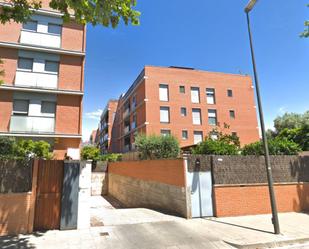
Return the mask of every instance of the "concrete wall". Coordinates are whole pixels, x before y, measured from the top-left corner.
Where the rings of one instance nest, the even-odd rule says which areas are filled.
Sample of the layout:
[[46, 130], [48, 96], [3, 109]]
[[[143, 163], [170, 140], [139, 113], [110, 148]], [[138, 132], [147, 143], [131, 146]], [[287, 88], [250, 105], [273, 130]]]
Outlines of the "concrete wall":
[[32, 184], [31, 191], [22, 193], [12, 193], [0, 194], [0, 236], [6, 235], [10, 235], [22, 233], [31, 233], [33, 230], [34, 216], [36, 193], [37, 179], [38, 165], [38, 161], [34, 161], [33, 167], [32, 180]]
[[128, 207], [141, 207], [150, 208], [166, 212], [178, 214], [184, 217], [190, 217], [187, 202], [187, 192], [185, 176], [185, 167], [182, 159], [176, 159], [174, 160], [155, 160], [133, 161], [120, 162], [110, 163], [108, 167], [108, 190], [110, 195], [111, 195]]
[[93, 196], [102, 195], [106, 195], [108, 192], [108, 174], [104, 172], [92, 172], [91, 177], [91, 195]]

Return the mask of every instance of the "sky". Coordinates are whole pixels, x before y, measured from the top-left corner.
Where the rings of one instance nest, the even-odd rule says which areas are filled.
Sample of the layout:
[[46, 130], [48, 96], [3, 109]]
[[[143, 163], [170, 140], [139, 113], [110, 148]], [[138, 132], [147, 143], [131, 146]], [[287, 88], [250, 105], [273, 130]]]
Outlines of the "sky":
[[[201, 0], [189, 1], [191, 5], [185, 0], [158, 0], [154, 1], [144, 0], [137, 0], [136, 9], [141, 12], [140, 26], [127, 26], [120, 24], [116, 29], [87, 25], [86, 65], [85, 66], [85, 92], [83, 106], [83, 140], [88, 140], [91, 130], [98, 128], [99, 117], [109, 99], [118, 97], [127, 90], [145, 65], [168, 66], [184, 66], [204, 70], [231, 73], [253, 74], [245, 13], [243, 10], [248, 0]], [[309, 19], [309, 10], [306, 6], [309, 0], [278, 0], [266, 1], [260, 0], [250, 14], [254, 46], [264, 112], [266, 128], [272, 128], [274, 118], [286, 112], [296, 112], [301, 113], [309, 109], [309, 39], [300, 38], [299, 34], [304, 30], [304, 21]]]

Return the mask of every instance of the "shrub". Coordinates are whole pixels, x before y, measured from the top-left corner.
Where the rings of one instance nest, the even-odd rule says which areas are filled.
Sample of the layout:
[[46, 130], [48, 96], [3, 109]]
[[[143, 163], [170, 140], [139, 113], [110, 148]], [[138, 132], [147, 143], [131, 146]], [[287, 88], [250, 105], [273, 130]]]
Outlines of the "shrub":
[[41, 140], [39, 141], [35, 141], [28, 139], [21, 139], [16, 142], [15, 146], [15, 150], [14, 154], [17, 156], [22, 157], [34, 157], [48, 159], [52, 159], [53, 155], [50, 151], [50, 144], [45, 141]]
[[81, 156], [82, 160], [91, 160], [98, 161], [100, 156], [100, 152], [99, 148], [92, 146], [84, 146], [81, 151]]
[[99, 157], [99, 161], [105, 161], [112, 162], [121, 161], [122, 157], [122, 154], [110, 153], [112, 154], [106, 154], [102, 155]]
[[161, 136], [153, 135], [147, 136], [142, 134], [137, 136], [135, 140], [135, 144], [137, 148], [137, 150], [140, 154], [141, 159], [150, 159], [173, 158], [177, 158], [179, 155], [180, 151], [179, 144], [176, 138], [170, 135], [166, 136]]
[[14, 146], [15, 140], [14, 138], [4, 137], [0, 137], [0, 155], [2, 156], [6, 156], [13, 155], [14, 153]]
[[[285, 138], [284, 139], [280, 138], [274, 138], [276, 139], [272, 139], [268, 140], [268, 144], [269, 152], [270, 155], [297, 155], [301, 150], [301, 149], [298, 144]], [[260, 155], [264, 155], [263, 141], [259, 141], [259, 142], [252, 143], [244, 146], [242, 150], [242, 154], [245, 155], [254, 155], [258, 156]]]
[[[216, 129], [214, 129], [214, 130], [210, 132], [206, 138], [206, 140], [200, 143], [194, 148], [192, 149], [192, 153], [195, 154], [218, 155], [235, 155], [239, 154], [240, 146], [240, 144], [239, 137], [235, 135], [226, 134]], [[217, 138], [216, 140], [212, 138], [213, 134], [216, 134]]]
[[305, 124], [301, 126], [302, 127], [291, 129], [285, 128], [278, 134], [278, 138], [283, 139], [285, 138], [294, 142], [298, 144], [303, 151], [308, 151], [309, 149], [309, 124]]
[[194, 148], [192, 149], [192, 153], [195, 154], [217, 155], [237, 155], [239, 151], [239, 147], [234, 144], [230, 143], [228, 143], [225, 141], [219, 140], [215, 140], [208, 138], [206, 140], [200, 143]]

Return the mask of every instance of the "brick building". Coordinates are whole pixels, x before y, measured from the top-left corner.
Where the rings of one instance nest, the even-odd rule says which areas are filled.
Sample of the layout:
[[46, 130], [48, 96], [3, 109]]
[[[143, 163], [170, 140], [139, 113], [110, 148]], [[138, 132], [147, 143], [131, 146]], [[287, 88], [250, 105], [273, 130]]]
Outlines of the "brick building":
[[[250, 76], [195, 70], [190, 68], [145, 66], [145, 67], [126, 93], [120, 97], [118, 105], [113, 128], [116, 131], [112, 134], [111, 141], [116, 145], [112, 152], [126, 152], [134, 149], [134, 137], [137, 133], [152, 134], [172, 134], [179, 140], [181, 147], [190, 146], [203, 140], [205, 136], [216, 127], [220, 126], [220, 129], [227, 133], [236, 133], [240, 138], [241, 145], [257, 141], [259, 137], [258, 127], [254, 97], [254, 91]], [[223, 129], [224, 124], [228, 124], [229, 129]]]
[[52, 146], [55, 157], [62, 159], [67, 152], [77, 155], [81, 140], [81, 125], [84, 73], [85, 42], [86, 36], [85, 26], [73, 22], [63, 23], [61, 14], [49, 8], [48, 1], [42, 1], [42, 9], [36, 11], [29, 21], [25, 24], [9, 23], [0, 26], [0, 57], [4, 62], [3, 67], [5, 71], [4, 82], [0, 87], [0, 135], [37, 139], [47, 140]]
[[97, 138], [96, 143], [98, 147], [99, 147], [102, 154], [104, 154], [110, 152], [116, 151], [117, 149], [115, 142], [116, 141], [111, 139], [111, 138], [117, 136], [115, 132], [116, 132], [116, 128], [113, 128], [115, 116], [117, 109], [118, 104], [118, 100], [112, 100], [109, 100], [106, 106], [101, 115], [100, 120], [99, 126], [97, 132]]

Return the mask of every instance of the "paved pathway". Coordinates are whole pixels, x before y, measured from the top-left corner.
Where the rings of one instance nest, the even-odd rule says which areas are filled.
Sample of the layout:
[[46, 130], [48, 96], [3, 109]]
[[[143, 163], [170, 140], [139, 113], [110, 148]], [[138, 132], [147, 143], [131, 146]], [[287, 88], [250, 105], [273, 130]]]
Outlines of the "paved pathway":
[[[298, 213], [286, 213], [278, 215], [281, 225], [282, 235], [276, 235], [272, 234], [272, 225], [270, 221], [270, 215], [249, 216], [228, 218], [196, 219], [188, 220], [181, 218], [163, 214], [158, 212], [146, 209], [116, 209], [117, 203], [110, 204], [107, 200], [102, 199], [100, 198], [92, 198], [92, 207], [91, 211], [93, 228], [83, 230], [61, 231], [56, 230], [43, 233], [37, 233], [30, 235], [22, 235], [14, 237], [2, 237], [0, 240], [0, 249], [20, 248], [57, 249], [77, 249], [81, 248], [86, 249], [140, 249], [183, 249], [194, 248], [221, 249], [244, 248], [266, 248], [266, 246], [272, 246], [272, 248], [283, 246], [282, 241], [293, 240], [294, 245], [290, 245], [284, 244], [284, 249], [309, 249], [309, 215]], [[300, 242], [308, 244], [299, 244], [295, 245], [296, 241]]]

